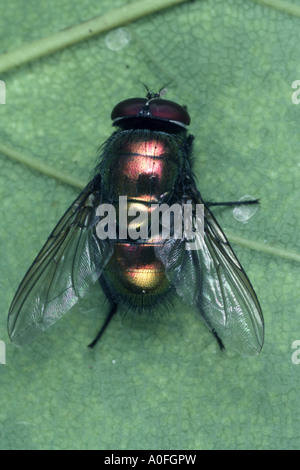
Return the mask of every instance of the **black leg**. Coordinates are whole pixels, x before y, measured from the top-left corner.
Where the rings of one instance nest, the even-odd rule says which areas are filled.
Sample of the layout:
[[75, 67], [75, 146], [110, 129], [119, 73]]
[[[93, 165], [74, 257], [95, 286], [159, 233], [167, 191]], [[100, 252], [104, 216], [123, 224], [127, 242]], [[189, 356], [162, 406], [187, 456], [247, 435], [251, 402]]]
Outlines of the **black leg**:
[[225, 347], [222, 341], [214, 329], [213, 328], [212, 332], [215, 337], [217, 341], [221, 351], [225, 349]]
[[116, 313], [118, 305], [117, 303], [112, 303], [111, 306], [111, 308], [107, 317], [104, 323], [96, 337], [88, 346], [89, 348], [93, 348], [99, 340], [110, 322], [115, 313]]
[[223, 202], [206, 202], [206, 204], [208, 207], [215, 206], [229, 206], [244, 205], [259, 204], [259, 199], [254, 199], [256, 200], [235, 201]]

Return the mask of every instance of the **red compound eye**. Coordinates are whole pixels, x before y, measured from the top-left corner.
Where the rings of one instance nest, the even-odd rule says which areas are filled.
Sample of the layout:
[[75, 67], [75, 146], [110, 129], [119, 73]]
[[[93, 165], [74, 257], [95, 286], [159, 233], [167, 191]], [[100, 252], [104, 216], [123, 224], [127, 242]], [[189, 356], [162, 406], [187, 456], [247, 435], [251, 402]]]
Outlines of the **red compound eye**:
[[184, 127], [190, 125], [190, 116], [185, 108], [172, 101], [156, 98], [149, 100], [142, 98], [132, 98], [121, 102], [116, 105], [111, 114], [112, 121], [132, 117], [144, 117], [160, 119], [177, 123]]
[[153, 99], [150, 103], [150, 113], [154, 116], [158, 118], [174, 121], [181, 123], [185, 125], [190, 125], [190, 117], [186, 109], [180, 105], [172, 101], [161, 99]]
[[143, 109], [143, 108], [147, 102], [147, 98], [132, 98], [123, 101], [117, 104], [114, 108], [111, 114], [111, 119], [113, 120], [123, 118], [136, 116], [140, 114]]

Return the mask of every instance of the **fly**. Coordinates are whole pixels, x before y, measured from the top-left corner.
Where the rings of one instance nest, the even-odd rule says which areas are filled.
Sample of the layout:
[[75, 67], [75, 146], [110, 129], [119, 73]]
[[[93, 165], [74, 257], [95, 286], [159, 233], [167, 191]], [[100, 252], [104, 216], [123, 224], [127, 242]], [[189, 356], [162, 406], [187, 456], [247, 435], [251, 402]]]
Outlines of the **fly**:
[[[11, 339], [16, 345], [24, 345], [54, 323], [85, 295], [91, 285], [98, 281], [110, 303], [110, 309], [105, 321], [96, 337], [89, 346], [94, 347], [118, 309], [127, 308], [144, 312], [156, 310], [177, 295], [187, 304], [194, 306], [201, 319], [214, 335], [221, 349], [227, 346], [251, 357], [259, 353], [263, 345], [264, 333], [263, 317], [257, 297], [247, 276], [210, 209], [215, 203], [205, 203], [196, 185], [192, 170], [192, 146], [194, 137], [186, 132], [191, 120], [185, 107], [160, 97], [166, 93], [165, 89], [157, 93], [148, 92], [146, 98], [134, 98], [123, 101], [116, 105], [111, 114], [113, 124], [117, 129], [99, 150], [99, 159], [92, 179], [60, 220], [26, 274], [17, 291], [10, 307], [8, 318], [8, 332]], [[134, 225], [135, 229], [143, 230], [143, 225], [150, 217], [152, 203], [159, 207], [163, 204], [176, 205], [183, 209], [187, 201], [192, 205], [192, 218], [195, 225], [195, 206], [204, 205], [204, 231], [202, 239], [196, 240], [196, 246], [193, 250], [187, 249], [187, 237], [174, 237], [174, 230], [169, 238], [150, 237], [135, 239], [120, 236], [124, 231], [120, 223], [115, 226], [114, 237], [105, 236], [99, 237], [100, 217], [98, 208], [105, 206], [112, 210], [112, 219], [107, 214], [107, 222], [121, 215], [120, 199], [126, 195], [127, 212], [138, 211], [142, 217]], [[128, 233], [132, 223], [129, 218], [127, 222]], [[258, 202], [244, 200], [241, 204]], [[106, 222], [101, 229], [108, 231]]]

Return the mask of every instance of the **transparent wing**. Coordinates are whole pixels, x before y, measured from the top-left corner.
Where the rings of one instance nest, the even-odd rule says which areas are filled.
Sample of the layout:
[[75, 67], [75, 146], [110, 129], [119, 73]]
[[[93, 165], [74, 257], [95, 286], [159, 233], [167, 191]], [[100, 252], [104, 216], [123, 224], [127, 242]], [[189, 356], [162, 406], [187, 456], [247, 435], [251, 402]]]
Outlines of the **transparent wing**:
[[[176, 240], [172, 239], [166, 240], [164, 244], [156, 249], [156, 254], [165, 265], [167, 275], [179, 294], [186, 303], [195, 305], [200, 313], [202, 319], [211, 330], [215, 331], [225, 345], [243, 354], [252, 356], [258, 354], [262, 347], [264, 339], [264, 326], [262, 312], [255, 293], [250, 282], [221, 229], [209, 209], [205, 205], [204, 214], [204, 236], [196, 235], [196, 249], [186, 249], [186, 240]], [[204, 204], [199, 195], [197, 203]]]
[[10, 307], [8, 318], [8, 332], [11, 339], [16, 345], [22, 345], [30, 341], [38, 334], [53, 324], [65, 313], [86, 293], [88, 289], [100, 276], [105, 265], [112, 254], [113, 248], [109, 241], [97, 239], [95, 230], [96, 218], [96, 208], [100, 202], [99, 185], [93, 179], [86, 187], [60, 220], [26, 274], [17, 291]]

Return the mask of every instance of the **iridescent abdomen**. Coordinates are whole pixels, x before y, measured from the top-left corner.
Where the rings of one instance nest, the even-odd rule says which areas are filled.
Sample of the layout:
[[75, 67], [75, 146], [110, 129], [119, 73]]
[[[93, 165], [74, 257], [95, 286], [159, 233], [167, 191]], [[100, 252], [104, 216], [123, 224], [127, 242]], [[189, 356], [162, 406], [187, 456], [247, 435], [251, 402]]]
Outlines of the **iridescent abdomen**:
[[[119, 213], [118, 200], [120, 196], [127, 196], [127, 206], [138, 205], [139, 210], [147, 212], [150, 225], [150, 205], [159, 203], [165, 195], [171, 192], [175, 184], [181, 164], [180, 142], [181, 138], [161, 132], [145, 130], [118, 131], [108, 143], [109, 148], [105, 149], [106, 160], [103, 165], [104, 171], [103, 177], [106, 191], [112, 196], [117, 215]], [[163, 264], [155, 255], [155, 246], [160, 244], [159, 238], [146, 241], [138, 239], [133, 241], [129, 238], [125, 241], [116, 241], [114, 253], [104, 272], [104, 278], [112, 296], [118, 301], [122, 300], [126, 302], [126, 298], [130, 297], [130, 303], [137, 307], [141, 306], [146, 307], [153, 303], [153, 296], [163, 295], [170, 287]]]

